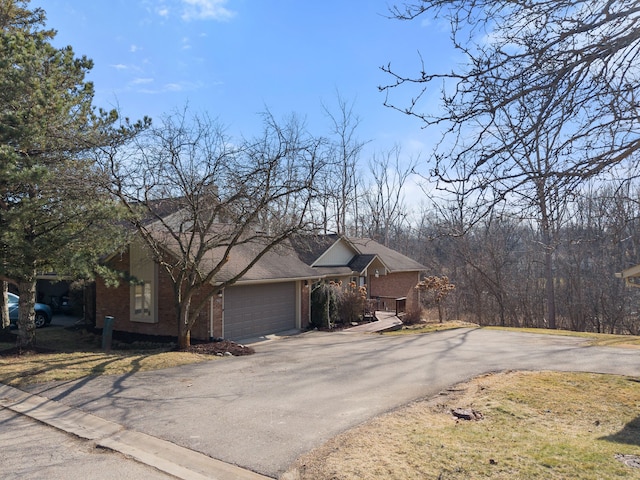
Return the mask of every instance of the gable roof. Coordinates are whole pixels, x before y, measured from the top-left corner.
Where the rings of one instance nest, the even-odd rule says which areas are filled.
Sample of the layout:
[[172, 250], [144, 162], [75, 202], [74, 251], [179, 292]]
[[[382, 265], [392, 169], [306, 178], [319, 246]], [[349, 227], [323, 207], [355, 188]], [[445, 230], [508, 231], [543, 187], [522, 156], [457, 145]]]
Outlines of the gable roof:
[[[330, 276], [365, 275], [375, 273], [416, 272], [426, 270], [426, 267], [410, 258], [369, 238], [348, 237], [335, 234], [326, 235], [296, 235], [274, 247], [266, 253], [239, 279], [237, 283], [250, 283], [313, 279]], [[258, 237], [250, 241], [238, 243], [231, 248], [229, 257], [216, 277], [216, 283], [227, 281], [236, 276], [262, 251], [268, 239]], [[157, 220], [146, 227], [155, 235], [166, 236], [162, 242], [168, 254], [179, 256], [181, 250], [177, 239], [168, 235]], [[200, 269], [204, 275], [217, 265], [222, 259], [226, 249], [225, 245], [209, 250], [200, 263]], [[165, 222], [175, 217], [177, 221], [183, 222], [179, 209], [175, 209], [176, 202], [167, 202]], [[231, 227], [227, 224], [218, 224], [217, 228], [222, 238], [227, 237], [225, 230]]]
[[[285, 241], [270, 250], [252, 267], [242, 276], [238, 283], [270, 281], [282, 281], [298, 279], [310, 279], [317, 278], [318, 274], [314, 269], [298, 259], [296, 255], [292, 254], [292, 249], [289, 242]], [[225, 281], [235, 276], [251, 262], [264, 246], [264, 242], [256, 241], [238, 244], [232, 247], [228, 262], [223, 266], [218, 277], [218, 281]], [[224, 248], [210, 250], [208, 258], [204, 261], [212, 266], [221, 259]]]
[[[408, 257], [369, 238], [346, 237], [334, 234], [328, 235], [299, 235], [292, 238], [291, 243], [301, 261], [313, 267], [322, 275], [346, 275], [350, 273], [363, 273], [372, 265], [376, 268], [381, 267], [391, 273], [398, 272], [421, 271], [426, 270], [425, 266]], [[344, 256], [344, 248], [348, 248], [351, 254], [346, 262], [337, 263], [338, 255], [332, 257], [330, 253], [342, 249], [339, 253]], [[337, 261], [332, 264], [332, 259]]]
[[615, 273], [615, 277], [624, 279], [626, 286], [631, 287], [640, 287], [640, 284], [637, 279], [640, 275], [640, 265], [636, 265], [626, 269], [621, 272]]
[[377, 255], [390, 272], [422, 271], [427, 269], [425, 266], [414, 260], [369, 238], [363, 238], [345, 237], [348, 242], [350, 242], [360, 255]]
[[340, 237], [336, 234], [328, 234], [324, 235], [297, 235], [292, 237], [290, 242], [298, 257], [302, 261], [307, 265], [311, 266], [332, 246], [337, 242]]
[[[270, 248], [236, 283], [248, 283], [311, 279], [317, 278], [318, 274], [314, 269], [298, 259], [288, 241], [286, 240]], [[222, 261], [227, 249], [226, 244], [214, 247], [206, 251], [198, 266], [201, 273], [205, 275], [219, 264], [223, 262], [221, 269], [215, 277], [215, 282], [219, 283], [227, 281], [235, 277], [252, 262], [269, 243], [269, 239], [262, 237], [256, 237], [239, 242], [231, 247], [226, 262]], [[181, 247], [177, 238], [167, 235], [161, 243], [164, 250], [175, 258], [181, 257]], [[197, 235], [194, 239], [188, 234], [182, 234], [191, 237], [187, 240], [192, 243], [192, 248], [197, 249], [199, 240]], [[221, 238], [221, 243], [226, 243], [229, 239]], [[224, 230], [224, 225], [220, 225], [220, 229]], [[188, 242], [184, 241], [183, 246]]]

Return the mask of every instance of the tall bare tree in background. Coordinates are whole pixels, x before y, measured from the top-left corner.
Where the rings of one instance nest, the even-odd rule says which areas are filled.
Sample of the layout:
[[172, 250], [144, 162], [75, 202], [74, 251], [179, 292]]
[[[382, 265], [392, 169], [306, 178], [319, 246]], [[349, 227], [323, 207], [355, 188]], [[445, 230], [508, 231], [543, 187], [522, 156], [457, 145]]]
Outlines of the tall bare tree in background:
[[[568, 192], [576, 192], [587, 179], [605, 176], [620, 169], [635, 170], [635, 156], [640, 147], [640, 68], [640, 3], [630, 0], [565, 0], [532, 2], [521, 0], [425, 0], [394, 7], [392, 13], [397, 19], [408, 20], [429, 16], [450, 22], [453, 47], [467, 59], [457, 71], [429, 72], [428, 60], [423, 62], [417, 75], [407, 75], [388, 66], [382, 68], [393, 77], [393, 83], [380, 88], [387, 93], [386, 105], [418, 118], [428, 127], [442, 128], [444, 132], [430, 174], [439, 188], [456, 193], [459, 182], [472, 186], [464, 191], [477, 204], [473, 216], [479, 220], [500, 204], [518, 205], [522, 218], [535, 220], [540, 231], [545, 263], [546, 313], [550, 327], [556, 327], [554, 256], [558, 241], [557, 232], [565, 209]], [[423, 102], [432, 89], [441, 89], [441, 110], [431, 110]], [[394, 96], [417, 86], [408, 105]]]
[[[357, 235], [359, 231], [358, 220], [358, 212], [360, 179], [358, 173], [358, 166], [360, 155], [365, 143], [357, 138], [357, 130], [361, 120], [354, 111], [354, 104], [347, 101], [337, 94], [337, 108], [334, 112], [328, 105], [322, 105], [330, 125], [330, 133], [326, 150], [327, 166], [326, 173], [321, 180], [320, 187], [324, 193], [319, 199], [320, 209], [323, 214], [325, 234], [330, 231], [341, 234], [353, 233]], [[351, 227], [352, 232], [347, 231]]]
[[370, 237], [386, 246], [390, 245], [393, 233], [408, 227], [408, 208], [405, 202], [404, 188], [408, 179], [412, 173], [416, 162], [412, 159], [407, 165], [402, 165], [401, 158], [401, 150], [400, 146], [396, 146], [386, 152], [374, 154], [369, 163], [369, 173], [372, 178], [363, 196], [365, 208], [361, 211], [362, 215], [361, 224], [364, 232]]

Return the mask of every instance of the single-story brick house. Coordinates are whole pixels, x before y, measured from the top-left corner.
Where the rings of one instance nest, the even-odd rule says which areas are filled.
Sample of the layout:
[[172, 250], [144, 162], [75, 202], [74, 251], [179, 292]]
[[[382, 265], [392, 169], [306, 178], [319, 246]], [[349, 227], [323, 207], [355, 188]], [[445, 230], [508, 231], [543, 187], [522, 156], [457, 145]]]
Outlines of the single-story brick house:
[[[236, 284], [216, 291], [215, 283], [210, 288], [215, 292], [191, 332], [191, 338], [203, 340], [220, 337], [236, 340], [295, 329], [304, 329], [310, 322], [310, 295], [312, 284], [322, 280], [356, 281], [358, 285], [366, 285], [370, 298], [379, 299], [379, 309], [395, 309], [395, 298], [406, 297], [408, 307], [418, 299], [414, 288], [426, 267], [403, 255], [372, 240], [334, 235], [297, 236], [265, 254]], [[124, 251], [109, 258], [108, 262], [111, 267], [139, 280], [134, 284], [122, 281], [118, 287], [109, 287], [101, 278], [96, 281], [96, 326], [102, 328], [105, 316], [114, 316], [114, 330], [151, 335], [177, 336], [177, 326], [172, 287], [167, 273], [150, 258], [141, 242], [132, 242]], [[249, 245], [239, 245], [233, 249], [232, 260], [219, 275], [230, 275], [253, 258], [254, 251]]]
[[306, 264], [314, 268], [322, 279], [346, 282], [354, 281], [359, 286], [366, 285], [369, 298], [378, 300], [377, 308], [383, 310], [394, 310], [396, 299], [406, 297], [408, 310], [419, 300], [414, 288], [421, 279], [421, 274], [426, 270], [425, 266], [398, 252], [368, 238], [355, 238], [332, 234], [330, 235], [306, 236], [295, 237], [292, 241], [300, 259]]

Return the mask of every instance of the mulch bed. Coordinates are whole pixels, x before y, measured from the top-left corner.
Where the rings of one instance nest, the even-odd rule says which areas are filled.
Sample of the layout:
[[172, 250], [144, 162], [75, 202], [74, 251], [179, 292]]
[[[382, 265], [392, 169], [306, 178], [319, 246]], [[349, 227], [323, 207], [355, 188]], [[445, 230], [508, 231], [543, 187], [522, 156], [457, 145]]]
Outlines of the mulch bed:
[[[214, 355], [221, 356], [228, 355], [239, 356], [255, 354], [255, 350], [251, 347], [227, 340], [212, 341], [214, 342], [198, 343], [192, 344], [186, 351], [193, 353]], [[0, 350], [0, 357], [6, 357], [25, 356], [38, 354], [55, 353], [55, 350], [36, 346], [26, 349], [17, 347]], [[15, 343], [16, 339], [14, 334], [2, 332], [0, 330], [0, 335], [5, 341], [9, 340]], [[154, 343], [153, 348], [159, 345]]]
[[3, 350], [0, 350], [0, 357], [7, 357], [26, 356], [40, 354], [46, 354], [55, 353], [55, 351], [47, 348], [32, 347], [25, 349], [17, 347], [12, 348]]
[[255, 350], [251, 347], [239, 344], [235, 342], [226, 340], [213, 342], [196, 344], [190, 346], [187, 351], [192, 353], [216, 355], [220, 356], [221, 355], [230, 354], [234, 356], [238, 356], [249, 355], [255, 353]]

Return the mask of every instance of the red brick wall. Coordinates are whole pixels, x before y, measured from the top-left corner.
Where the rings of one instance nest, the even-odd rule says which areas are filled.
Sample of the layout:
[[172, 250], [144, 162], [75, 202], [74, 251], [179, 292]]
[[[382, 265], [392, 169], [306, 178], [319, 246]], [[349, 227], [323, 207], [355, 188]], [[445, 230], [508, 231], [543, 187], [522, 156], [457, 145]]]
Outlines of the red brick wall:
[[[96, 282], [96, 326], [101, 329], [104, 324], [104, 317], [108, 315], [114, 317], [114, 330], [119, 331], [151, 335], [171, 336], [178, 337], [178, 323], [177, 314], [174, 304], [174, 296], [172, 284], [168, 274], [160, 267], [158, 271], [157, 300], [157, 309], [158, 323], [130, 322], [130, 284], [123, 279], [117, 287], [107, 287], [104, 281], [99, 277]], [[209, 331], [210, 327], [209, 316], [211, 308], [209, 303], [203, 309], [191, 333], [191, 338], [196, 339], [208, 340], [212, 336], [220, 336], [222, 329], [222, 317], [221, 302], [216, 295], [214, 300], [214, 313], [217, 319], [218, 333], [216, 334], [216, 321], [214, 317], [214, 331], [213, 335]], [[126, 274], [129, 269], [129, 255], [127, 251], [113, 259], [110, 263], [111, 267]], [[199, 300], [195, 297], [194, 303]]]
[[419, 272], [402, 272], [398, 273], [391, 273], [386, 275], [382, 275], [377, 278], [374, 276], [369, 276], [369, 282], [368, 286], [370, 298], [374, 299], [379, 296], [381, 300], [379, 308], [383, 308], [383, 301], [387, 310], [395, 310], [395, 298], [406, 297], [407, 299], [406, 310], [408, 311], [413, 308], [418, 304], [418, 299], [417, 292], [414, 288], [421, 278]]
[[302, 281], [301, 292], [301, 313], [301, 329], [306, 329], [310, 322], [310, 291], [311, 285], [308, 281], [306, 286]]
[[213, 298], [213, 332], [211, 336], [215, 338], [219, 338], [222, 337], [222, 330], [223, 303], [222, 298], [216, 293]]
[[[107, 287], [102, 278], [97, 278], [96, 283], [96, 326], [101, 329], [104, 324], [104, 316], [114, 316], [114, 329], [124, 331], [130, 331], [125, 328], [125, 324], [129, 323], [130, 305], [130, 296], [129, 285], [125, 280], [121, 280], [118, 287]], [[129, 254], [126, 252], [111, 260], [109, 266], [114, 269], [121, 272], [128, 272], [129, 268]]]

